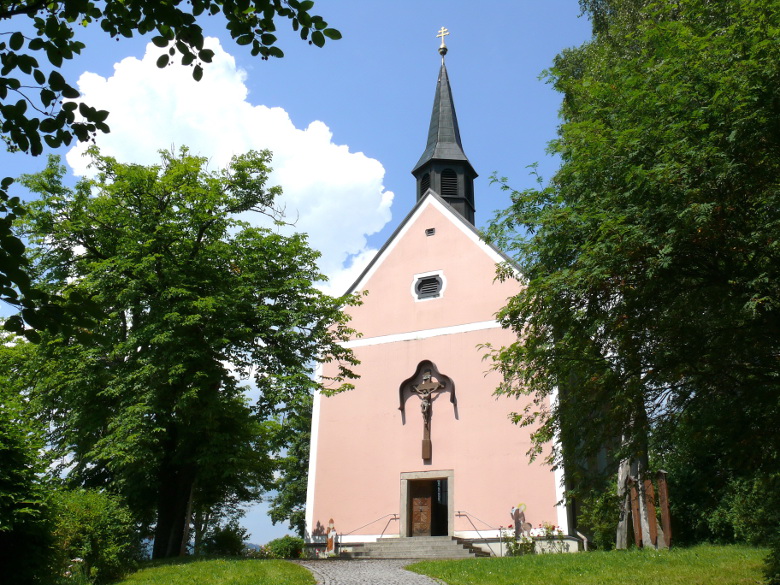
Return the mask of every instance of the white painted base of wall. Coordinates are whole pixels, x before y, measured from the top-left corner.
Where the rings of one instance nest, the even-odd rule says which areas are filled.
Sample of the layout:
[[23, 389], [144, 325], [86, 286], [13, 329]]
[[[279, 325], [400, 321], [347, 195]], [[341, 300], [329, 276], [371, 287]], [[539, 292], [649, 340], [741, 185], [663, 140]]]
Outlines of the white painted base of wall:
[[[493, 530], [478, 533], [474, 531], [456, 531], [454, 537], [470, 541], [473, 545], [494, 556], [504, 556], [506, 552], [505, 547], [498, 535], [498, 531]], [[580, 552], [582, 545], [581, 541], [574, 537], [566, 536], [561, 539], [548, 540], [541, 538], [535, 539], [535, 553], [540, 554], [567, 553]], [[350, 544], [375, 542], [379, 540], [389, 540], [401, 538], [396, 534], [390, 535], [372, 534], [374, 535], [339, 535], [338, 540], [339, 545], [349, 551]], [[323, 536], [322, 540], [316, 538], [308, 545], [325, 545], [325, 540]]]
[[[576, 538], [567, 536], [560, 540], [549, 541], [545, 539], [535, 539], [535, 554], [541, 554], [575, 553], [581, 551], [581, 542]], [[506, 556], [506, 545], [498, 538], [487, 538], [483, 539], [469, 539], [473, 546], [489, 553], [494, 556]]]

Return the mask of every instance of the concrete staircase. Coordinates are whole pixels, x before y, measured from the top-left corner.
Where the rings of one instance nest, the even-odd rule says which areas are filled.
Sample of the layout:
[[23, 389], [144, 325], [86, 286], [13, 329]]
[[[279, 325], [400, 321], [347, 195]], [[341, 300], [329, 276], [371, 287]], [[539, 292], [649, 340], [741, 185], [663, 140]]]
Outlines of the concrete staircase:
[[346, 543], [342, 545], [340, 556], [348, 558], [365, 559], [450, 559], [484, 557], [491, 555], [471, 545], [462, 539], [452, 538], [445, 536], [422, 536], [420, 537], [398, 538], [386, 538], [376, 542], [360, 543]]

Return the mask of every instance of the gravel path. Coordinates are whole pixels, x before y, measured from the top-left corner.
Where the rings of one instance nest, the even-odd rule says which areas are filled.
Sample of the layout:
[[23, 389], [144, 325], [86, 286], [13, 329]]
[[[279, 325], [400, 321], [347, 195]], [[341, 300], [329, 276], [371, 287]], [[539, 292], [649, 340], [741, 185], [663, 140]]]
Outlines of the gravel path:
[[440, 585], [441, 582], [406, 570], [402, 568], [414, 562], [413, 560], [359, 560], [340, 560], [298, 561], [298, 563], [311, 571], [319, 585]]

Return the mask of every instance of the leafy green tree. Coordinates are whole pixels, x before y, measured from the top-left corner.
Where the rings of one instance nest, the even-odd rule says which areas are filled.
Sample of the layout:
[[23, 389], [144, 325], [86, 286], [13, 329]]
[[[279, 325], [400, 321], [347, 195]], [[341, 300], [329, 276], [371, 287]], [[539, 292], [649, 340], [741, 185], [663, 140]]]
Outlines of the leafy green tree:
[[311, 433], [312, 401], [311, 395], [302, 396], [296, 407], [289, 405], [283, 417], [273, 431], [275, 443], [280, 454], [275, 460], [277, 471], [273, 487], [275, 492], [270, 498], [269, 516], [274, 524], [287, 521], [290, 529], [295, 531], [302, 538], [305, 530], [305, 509], [307, 490]]
[[[587, 467], [604, 447], [614, 458], [648, 462], [648, 453], [674, 428], [687, 428], [689, 441], [704, 440], [721, 449], [717, 463], [734, 473], [777, 470], [780, 435], [769, 432], [780, 418], [780, 239], [780, 43], [780, 2], [745, 0], [654, 2], [636, 0], [592, 0], [582, 6], [598, 19], [592, 41], [558, 55], [548, 79], [564, 95], [559, 136], [549, 147], [563, 162], [548, 186], [512, 193], [512, 206], [496, 218], [488, 235], [517, 258], [526, 287], [499, 315], [504, 325], [518, 332], [519, 342], [495, 351], [505, 381], [499, 391], [507, 395], [534, 394], [537, 406], [517, 415], [517, 421], [542, 424], [535, 437], [537, 448], [557, 435], [564, 447], [553, 454], [557, 462], [567, 459], [567, 473]], [[548, 408], [548, 399], [557, 392], [557, 400]]]
[[[321, 361], [338, 360], [341, 367], [331, 390], [345, 389], [353, 354], [339, 344], [350, 333], [340, 306], [350, 300], [330, 298], [311, 284], [322, 278], [316, 267], [317, 253], [308, 248], [304, 235], [283, 236], [270, 229], [252, 228], [234, 216], [251, 210], [270, 214], [279, 187], [266, 188], [270, 152], [252, 152], [234, 158], [226, 170], [208, 172], [205, 158], [162, 152], [159, 166], [125, 165], [91, 150], [97, 176], [70, 190], [61, 185], [64, 169], [53, 159], [44, 173], [23, 177], [22, 182], [41, 198], [32, 204], [26, 222], [38, 284], [66, 299], [76, 294], [89, 299], [101, 312], [93, 328], [75, 335], [44, 334], [37, 362], [35, 394], [53, 424], [52, 445], [73, 458], [68, 477], [75, 483], [90, 487], [106, 487], [123, 495], [139, 520], [155, 527], [154, 557], [176, 556], [185, 550], [193, 507], [211, 507], [232, 497], [252, 499], [271, 482], [273, 467], [268, 427], [276, 424], [277, 411], [315, 389], [311, 370]], [[260, 391], [263, 408], [248, 405], [240, 381], [251, 377]]]
[[4, 333], [0, 338], [0, 557], [3, 579], [11, 583], [45, 583], [52, 573], [55, 563], [52, 511], [48, 495], [51, 488], [51, 479], [48, 474], [47, 458], [40, 456], [46, 440], [43, 427], [36, 419], [25, 394], [27, 378], [23, 367], [31, 348], [29, 344]]
[[[182, 65], [191, 67], [194, 80], [202, 77], [204, 64], [211, 61], [214, 52], [205, 48], [203, 31], [199, 19], [221, 15], [230, 34], [237, 44], [248, 46], [252, 55], [265, 59], [284, 56], [277, 44], [276, 23], [286, 19], [303, 40], [322, 48], [328, 39], [339, 39], [342, 35], [319, 16], [311, 13], [314, 3], [310, 0], [243, 0], [237, 3], [218, 0], [196, 0], [165, 2], [141, 0], [14, 0], [0, 3], [0, 21], [8, 27], [0, 35], [0, 134], [9, 148], [39, 156], [46, 146], [54, 148], [70, 144], [74, 138], [80, 141], [88, 140], [98, 132], [108, 132], [108, 112], [79, 101], [80, 94], [61, 72], [64, 63], [77, 57], [85, 47], [81, 32], [88, 27], [98, 27], [112, 38], [152, 35], [152, 43], [169, 51], [157, 60], [158, 67], [167, 67], [179, 56]], [[6, 178], [0, 182], [0, 299], [23, 310], [24, 320], [34, 328], [55, 321], [53, 313], [62, 304], [50, 304], [42, 293], [30, 287], [23, 245], [11, 229], [14, 220], [23, 210], [18, 198], [9, 198], [8, 188], [13, 180]], [[24, 329], [14, 322], [16, 331]]]

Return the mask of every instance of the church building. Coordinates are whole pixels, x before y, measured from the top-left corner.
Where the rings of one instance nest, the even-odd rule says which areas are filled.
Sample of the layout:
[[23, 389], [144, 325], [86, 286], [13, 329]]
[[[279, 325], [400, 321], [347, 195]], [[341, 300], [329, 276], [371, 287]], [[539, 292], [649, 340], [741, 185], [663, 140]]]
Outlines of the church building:
[[[309, 542], [325, 542], [331, 519], [342, 545], [384, 539], [447, 535], [481, 543], [499, 537], [499, 527], [512, 525], [519, 515], [525, 530], [546, 523], [568, 529], [566, 507], [557, 504], [562, 499], [561, 474], [539, 460], [529, 464], [530, 430], [511, 423], [510, 413], [522, 411], [526, 401], [493, 395], [501, 379], [485, 358], [487, 344], [497, 347], [513, 343], [514, 333], [500, 327], [495, 315], [520, 289], [519, 281], [496, 282], [496, 264], [508, 260], [499, 250], [481, 240], [474, 225], [475, 205], [474, 180], [477, 176], [463, 149], [444, 57], [447, 51], [441, 29], [441, 63], [425, 150], [411, 172], [416, 180], [417, 203], [347, 292], [365, 294], [362, 305], [347, 308], [353, 328], [361, 334], [348, 342], [359, 361], [354, 390], [331, 396], [314, 396], [305, 534]], [[325, 376], [336, 365], [324, 364]]]

